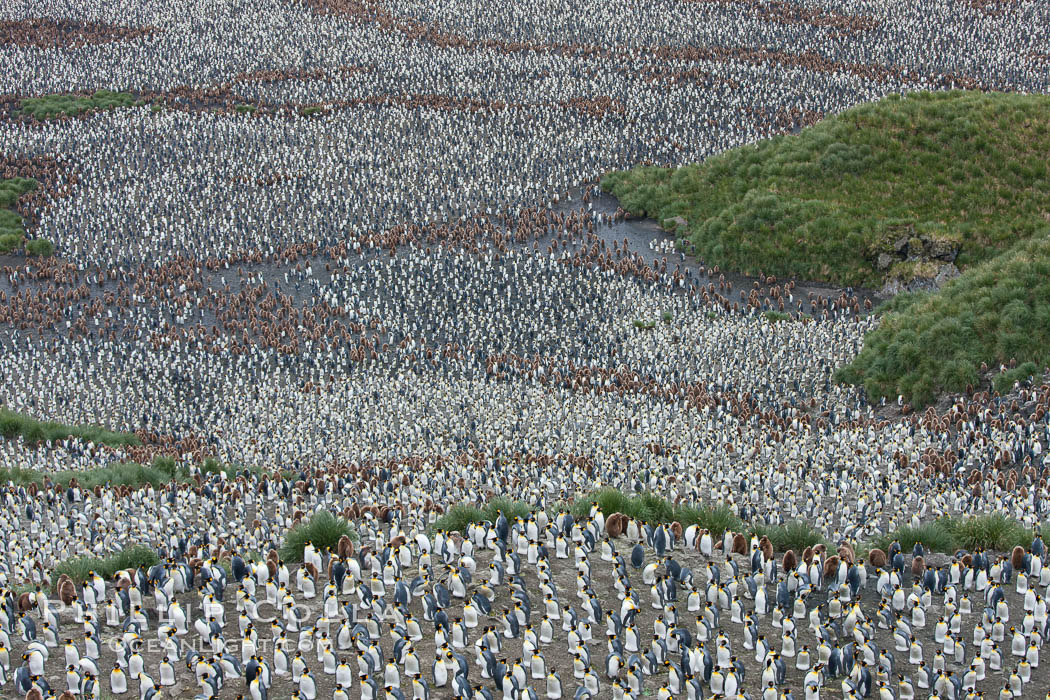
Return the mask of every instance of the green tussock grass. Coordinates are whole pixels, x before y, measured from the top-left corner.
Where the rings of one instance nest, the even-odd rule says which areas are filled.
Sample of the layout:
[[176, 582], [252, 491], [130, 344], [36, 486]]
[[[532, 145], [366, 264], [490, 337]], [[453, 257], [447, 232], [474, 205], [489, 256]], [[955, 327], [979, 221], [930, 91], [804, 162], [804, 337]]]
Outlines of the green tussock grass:
[[90, 95], [56, 94], [24, 99], [20, 103], [18, 111], [39, 120], [45, 120], [63, 116], [74, 116], [84, 112], [133, 106], [137, 103], [134, 96], [125, 92], [114, 92], [106, 90], [100, 90]]
[[947, 519], [947, 528], [951, 531], [957, 547], [972, 550], [979, 548], [1004, 551], [1017, 546], [1029, 547], [1033, 541], [1034, 533], [1016, 520], [999, 513], [994, 513], [988, 515]]
[[596, 503], [599, 510], [606, 517], [615, 513], [622, 513], [627, 516], [650, 524], [679, 522], [684, 528], [694, 524], [711, 531], [716, 537], [728, 530], [740, 532], [745, 528], [743, 522], [727, 506], [721, 505], [704, 506], [684, 505], [676, 505], [665, 499], [651, 493], [631, 495], [613, 488], [603, 488], [577, 500], [569, 510], [577, 520], [585, 518], [590, 512], [592, 504]]
[[941, 392], [961, 392], [969, 385], [976, 387], [981, 383], [980, 363], [985, 362], [992, 368], [1016, 359], [1021, 365], [995, 379], [994, 387], [1006, 392], [1015, 382], [1033, 376], [1038, 381], [1044, 367], [1050, 365], [1050, 233], [1016, 243], [1004, 254], [972, 268], [934, 293], [902, 294], [883, 306], [880, 325], [866, 335], [863, 349], [852, 362], [836, 371], [836, 381], [862, 386], [870, 399], [902, 395], [915, 406], [927, 405]]
[[12, 233], [2, 233], [0, 236], [0, 254], [5, 254], [13, 252], [17, 250], [22, 246], [24, 239], [23, 235]]
[[679, 506], [675, 514], [677, 520], [685, 527], [694, 524], [710, 531], [715, 538], [719, 537], [727, 531], [740, 532], [744, 529], [744, 523], [729, 507], [722, 505], [715, 505], [698, 508], [690, 506]]
[[492, 499], [485, 504], [481, 511], [485, 519], [495, 522], [500, 512], [511, 522], [518, 518], [527, 518], [530, 514], [532, 509], [525, 502], [513, 500], [501, 497], [497, 497]]
[[916, 543], [920, 543], [929, 551], [948, 554], [952, 554], [961, 549], [972, 551], [979, 549], [999, 551], [1010, 551], [1014, 546], [1030, 547], [1034, 537], [1034, 532], [1025, 527], [1018, 521], [1001, 513], [992, 513], [987, 515], [956, 517], [943, 517], [931, 522], [923, 523], [916, 527], [906, 526], [872, 539], [858, 550], [866, 552], [876, 548], [887, 551], [893, 542], [897, 541], [905, 553], [910, 553]]
[[159, 486], [170, 482], [173, 477], [161, 469], [134, 463], [124, 463], [108, 467], [91, 470], [79, 471], [64, 471], [55, 473], [52, 477], [52, 481], [66, 485], [75, 477], [82, 488], [92, 489], [96, 486], [113, 486], [124, 485], [138, 487], [147, 484]]
[[309, 521], [305, 522], [287, 532], [284, 541], [279, 553], [282, 559], [289, 562], [299, 562], [303, 560], [303, 554], [306, 543], [310, 541], [317, 549], [335, 548], [340, 538], [345, 534], [355, 541], [359, 538], [353, 527], [343, 518], [335, 515], [328, 511], [319, 511], [312, 516]]
[[827, 542], [822, 533], [807, 523], [800, 521], [793, 521], [780, 525], [753, 524], [748, 530], [748, 534], [760, 537], [767, 536], [776, 551], [781, 551], [793, 550], [799, 554], [808, 547]]
[[71, 470], [51, 472], [20, 468], [10, 469], [0, 468], [0, 483], [10, 482], [20, 486], [28, 486], [31, 482], [43, 487], [46, 476], [53, 483], [67, 487], [75, 478], [81, 488], [92, 489], [96, 486], [111, 486], [124, 485], [139, 487], [147, 484], [158, 486], [168, 483], [177, 477], [174, 471], [170, 473], [161, 468], [133, 463], [124, 463], [105, 467], [79, 471]]
[[52, 585], [56, 583], [59, 577], [64, 574], [68, 575], [75, 583], [80, 584], [86, 580], [91, 572], [95, 572], [102, 578], [108, 581], [119, 571], [126, 569], [152, 566], [160, 561], [158, 554], [153, 548], [145, 545], [135, 545], [107, 557], [83, 556], [65, 560], [57, 564], [51, 573]]
[[1035, 362], [1027, 361], [1012, 369], [1008, 369], [994, 378], [993, 385], [998, 392], [1005, 393], [1009, 392], [1013, 387], [1016, 382], [1031, 382], [1034, 384], [1039, 384], [1043, 371]]
[[21, 196], [35, 190], [39, 183], [35, 179], [31, 178], [16, 177], [14, 178], [0, 179], [0, 208], [7, 209], [14, 207]]
[[[229, 479], [235, 479], [239, 476], [250, 476], [259, 477], [263, 475], [263, 470], [259, 467], [228, 464], [224, 464], [213, 458], [205, 458], [196, 468], [205, 478], [210, 476], [223, 474]], [[282, 477], [295, 479], [297, 477], [292, 472], [285, 470], [281, 470]]]
[[29, 416], [4, 408], [0, 408], [0, 435], [7, 439], [12, 439], [20, 436], [26, 443], [34, 445], [44, 441], [64, 440], [71, 437], [86, 441], [114, 446], [140, 445], [140, 440], [132, 433], [110, 431], [98, 426], [84, 425], [71, 425], [49, 421], [40, 421]]
[[910, 553], [916, 543], [920, 543], [930, 551], [944, 553], [953, 553], [955, 550], [953, 537], [944, 525], [936, 521], [922, 524], [917, 527], [905, 526], [893, 532], [875, 538], [862, 547], [861, 551], [869, 551], [875, 548], [888, 552], [890, 546], [895, 540], [899, 543], [902, 549], [906, 554]]
[[[0, 468], [0, 483], [12, 483], [17, 486], [27, 486], [32, 483], [43, 487], [46, 478], [56, 485], [67, 486], [75, 479], [82, 488], [92, 489], [96, 486], [112, 486], [125, 485], [137, 488], [149, 485], [162, 486], [172, 482], [187, 483], [191, 481], [190, 468], [183, 466], [177, 466], [173, 458], [158, 457], [149, 466], [132, 462], [85, 470], [44, 471], [21, 468]], [[213, 459], [208, 459], [196, 468], [206, 477], [224, 472], [230, 480], [245, 474], [257, 477], [263, 472], [255, 467], [247, 468], [230, 465], [221, 465]]]
[[0, 468], [0, 482], [5, 483], [11, 482], [16, 486], [27, 486], [33, 482], [42, 487], [44, 480], [44, 473], [38, 470], [29, 469], [20, 467], [10, 468]]
[[25, 250], [28, 255], [43, 257], [47, 257], [53, 254], [55, 249], [53, 244], [49, 240], [41, 238], [27, 240], [24, 245]]
[[[16, 178], [0, 179], [0, 254], [10, 253], [22, 248], [25, 243], [25, 231], [23, 219], [14, 209], [20, 197], [36, 189], [38, 182], [34, 179], [30, 178], [14, 177]], [[34, 244], [34, 249], [38, 248], [40, 244]]]
[[[610, 487], [606, 487], [593, 492], [579, 499], [572, 504], [570, 511], [577, 520], [586, 518], [590, 512], [592, 505], [596, 504], [600, 512], [607, 517], [615, 513], [622, 513], [630, 517], [648, 522], [655, 522], [659, 520], [661, 514], [649, 508], [640, 496], [632, 495]], [[659, 508], [659, 512], [665, 512], [670, 509]]]
[[527, 518], [533, 510], [524, 502], [499, 497], [490, 500], [481, 507], [463, 503], [452, 506], [448, 511], [435, 521], [433, 528], [437, 530], [463, 532], [469, 524], [486, 522], [495, 523], [500, 512], [511, 522], [518, 518]]
[[574, 505], [571, 512], [578, 519], [586, 517], [595, 503], [602, 514], [607, 517], [614, 513], [621, 513], [635, 519], [652, 524], [674, 521], [675, 508], [672, 503], [652, 493], [628, 494], [613, 488], [604, 488], [578, 500]]
[[463, 504], [455, 504], [436, 520], [433, 526], [435, 530], [464, 532], [470, 524], [484, 522], [486, 519], [481, 509], [471, 505]]
[[766, 311], [763, 315], [769, 322], [774, 323], [782, 321], [787, 321], [791, 319], [790, 315], [782, 312], [772, 311]]
[[959, 248], [957, 263], [961, 269], [988, 259], [1015, 242], [1047, 228], [1044, 212], [1050, 211], [1050, 99], [1047, 95], [959, 92], [898, 94], [836, 114], [794, 135], [779, 136], [710, 157], [702, 163], [673, 168], [645, 167], [606, 175], [601, 188], [615, 195], [626, 210], [662, 221], [681, 215], [689, 224], [678, 229], [707, 263], [749, 274], [764, 273], [857, 286], [881, 286], [888, 274], [873, 264], [878, 252], [900, 237], [923, 237]]

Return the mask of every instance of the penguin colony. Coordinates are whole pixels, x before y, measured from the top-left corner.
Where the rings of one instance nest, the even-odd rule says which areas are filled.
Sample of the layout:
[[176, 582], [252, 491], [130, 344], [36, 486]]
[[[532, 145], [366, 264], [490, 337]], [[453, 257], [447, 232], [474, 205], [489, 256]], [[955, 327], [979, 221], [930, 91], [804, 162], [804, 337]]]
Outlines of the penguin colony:
[[[1050, 5], [1032, 1], [739, 2], [734, 0], [513, 4], [262, 0], [66, 3], [37, 0], [0, 6], [0, 55], [5, 93], [16, 96], [127, 88], [151, 104], [40, 124], [20, 118], [7, 101], [0, 127], [0, 172], [41, 181], [22, 209], [31, 233], [56, 242], [55, 259], [0, 261], [0, 359], [3, 405], [37, 417], [137, 432], [143, 445], [119, 449], [69, 440], [36, 446], [0, 441], [0, 468], [76, 472], [169, 454], [193, 471], [193, 483], [157, 487], [3, 486], [0, 522], [0, 694], [17, 698], [483, 699], [570, 698], [926, 699], [1050, 698], [1050, 672], [1039, 657], [1047, 635], [1050, 564], [1041, 537], [1013, 552], [854, 551], [868, 538], [944, 515], [1002, 513], [1034, 528], [1046, 519], [1050, 389], [1040, 377], [1000, 397], [976, 390], [925, 413], [867, 405], [853, 388], [833, 385], [830, 373], [854, 356], [874, 322], [853, 290], [812, 292], [769, 276], [747, 281], [685, 259], [665, 238], [642, 235], [594, 185], [603, 172], [639, 163], [685, 164], [892, 92], [959, 87], [1046, 91]], [[776, 553], [768, 540], [598, 512], [574, 520], [565, 507], [601, 486], [656, 494], [678, 504], [725, 504], [748, 523], [810, 522], [831, 545]], [[50, 579], [59, 562], [85, 554], [107, 556], [134, 543], [155, 547], [163, 563], [85, 582]], [[302, 565], [278, 558], [286, 531], [321, 510], [347, 517], [361, 539], [306, 551]], [[444, 533], [434, 523], [455, 504], [482, 505], [495, 496], [525, 501], [533, 512]], [[206, 456], [261, 470], [210, 476], [192, 468]], [[762, 312], [783, 310], [796, 320], [772, 324]]]

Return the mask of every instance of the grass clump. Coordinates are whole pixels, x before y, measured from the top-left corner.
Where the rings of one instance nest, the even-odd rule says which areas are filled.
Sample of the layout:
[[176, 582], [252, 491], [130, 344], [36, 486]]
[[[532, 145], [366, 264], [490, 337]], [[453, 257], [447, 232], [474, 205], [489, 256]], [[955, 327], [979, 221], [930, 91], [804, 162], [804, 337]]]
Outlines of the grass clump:
[[1039, 368], [1050, 365], [1050, 233], [1016, 243], [1006, 254], [972, 268], [934, 293], [902, 294], [883, 307], [881, 325], [866, 335], [863, 349], [852, 362], [836, 371], [836, 381], [862, 386], [870, 399], [902, 395], [916, 406], [927, 405], [941, 392], [957, 392], [980, 385], [982, 362], [992, 367], [1016, 360], [1020, 366], [994, 380], [997, 390], [1008, 390], [1015, 380], [1041, 374]]
[[698, 508], [690, 506], [680, 506], [675, 513], [675, 520], [679, 521], [684, 527], [694, 524], [711, 532], [714, 537], [719, 537], [727, 531], [739, 532], [744, 529], [744, 522], [727, 506], [721, 505]]
[[654, 514], [645, 508], [642, 501], [636, 496], [631, 495], [611, 487], [606, 487], [593, 492], [584, 497], [579, 499], [573, 504], [570, 512], [578, 519], [586, 517], [590, 512], [592, 504], [596, 504], [600, 512], [607, 517], [614, 513], [623, 513], [629, 517], [649, 522], [655, 520]]
[[782, 321], [788, 321], [791, 317], [787, 314], [782, 312], [774, 311], [766, 311], [763, 315], [770, 323], [774, 323]]
[[485, 520], [496, 522], [500, 512], [512, 523], [516, 518], [525, 518], [530, 515], [532, 509], [524, 501], [516, 501], [500, 497], [489, 500], [481, 510]]
[[22, 246], [24, 239], [23, 235], [9, 232], [0, 233], [0, 254], [5, 254], [13, 252]]
[[59, 577], [64, 574], [69, 576], [75, 583], [80, 584], [84, 582], [92, 571], [105, 580], [112, 579], [117, 572], [126, 569], [136, 569], [140, 567], [149, 567], [159, 562], [160, 558], [155, 550], [145, 545], [134, 545], [110, 556], [102, 558], [88, 555], [77, 557], [60, 562], [52, 571], [52, 584], [56, 583]]
[[470, 524], [484, 522], [486, 519], [480, 508], [471, 505], [461, 504], [456, 504], [435, 521], [434, 526], [435, 529], [445, 531], [456, 531], [463, 532]]
[[257, 107], [253, 105], [247, 104], [239, 104], [234, 107], [235, 111], [241, 114], [253, 114], [257, 111]]
[[9, 482], [17, 486], [27, 486], [32, 483], [42, 486], [44, 483], [44, 473], [37, 470], [19, 467], [13, 468], [0, 468], [0, 482], [5, 483]]
[[44, 441], [64, 440], [71, 437], [91, 442], [113, 446], [127, 446], [140, 444], [138, 437], [134, 433], [109, 431], [99, 426], [87, 425], [69, 425], [52, 421], [43, 422], [26, 415], [0, 407], [0, 435], [7, 439], [12, 439], [20, 435], [26, 443], [34, 445]]
[[691, 505], [676, 505], [665, 499], [651, 493], [645, 493], [630, 495], [611, 487], [607, 487], [591, 493], [577, 501], [571, 508], [572, 514], [579, 520], [589, 515], [592, 504], [597, 503], [598, 510], [606, 517], [615, 513], [621, 513], [631, 518], [652, 524], [678, 522], [684, 527], [695, 524], [712, 532], [716, 537], [728, 530], [740, 532], [744, 529], [744, 524], [729, 507], [722, 505], [696, 507]]
[[84, 112], [133, 106], [137, 103], [134, 96], [125, 92], [116, 92], [105, 90], [99, 90], [90, 95], [55, 94], [32, 98], [27, 98], [21, 101], [18, 111], [41, 121], [62, 116], [75, 116]]
[[434, 529], [448, 531], [464, 531], [469, 524], [484, 522], [494, 523], [498, 518], [500, 512], [511, 522], [518, 518], [527, 518], [533, 510], [524, 502], [499, 497], [491, 500], [482, 507], [466, 504], [457, 504], [453, 506], [434, 523]]
[[54, 246], [49, 240], [41, 238], [36, 238], [25, 242], [25, 249], [27, 254], [42, 257], [48, 257], [54, 253]]
[[155, 458], [152, 464], [153, 468], [172, 479], [175, 476], [177, 467], [175, 459], [171, 457], [165, 457], [161, 456]]
[[14, 209], [20, 197], [36, 189], [38, 182], [31, 178], [14, 177], [16, 178], [0, 179], [0, 254], [5, 254], [13, 252], [21, 248], [25, 240], [25, 231], [23, 219]]
[[123, 463], [107, 467], [81, 471], [64, 471], [58, 472], [51, 476], [52, 481], [62, 484], [67, 485], [75, 478], [82, 488], [92, 489], [96, 486], [113, 486], [124, 485], [138, 487], [147, 484], [158, 486], [171, 482], [172, 477], [157, 468], [136, 463]]
[[615, 195], [626, 210], [662, 221], [682, 216], [690, 225], [678, 229], [706, 262], [748, 274], [763, 273], [857, 286], [882, 286], [888, 274], [876, 264], [879, 253], [894, 250], [895, 243], [925, 239], [935, 258], [953, 248], [959, 252], [955, 262], [961, 269], [994, 257], [1001, 250], [1046, 228], [1043, 212], [1050, 211], [1050, 100], [1049, 96], [957, 91], [895, 95], [836, 114], [794, 135], [783, 135], [731, 150], [696, 164], [675, 168], [644, 167], [606, 175], [601, 188]]
[[46, 478], [56, 485], [69, 486], [75, 478], [81, 488], [92, 489], [96, 486], [111, 486], [124, 485], [139, 487], [147, 484], [158, 486], [168, 483], [179, 476], [173, 470], [169, 472], [162, 467], [141, 465], [137, 463], [123, 463], [89, 470], [69, 470], [53, 472], [42, 472], [37, 470], [21, 468], [8, 469], [0, 467], [0, 482], [10, 482], [17, 486], [27, 486], [32, 483], [43, 486]]
[[1001, 393], [1007, 393], [1012, 389], [1015, 382], [1022, 382], [1030, 380], [1035, 381], [1041, 376], [1042, 372], [1034, 362], [1029, 361], [1021, 364], [1015, 368], [1003, 372], [993, 380], [993, 385], [995, 389]]
[[[149, 466], [132, 462], [116, 464], [110, 466], [87, 470], [42, 471], [23, 468], [0, 468], [0, 483], [12, 483], [17, 486], [44, 485], [46, 479], [63, 487], [69, 486], [75, 479], [81, 488], [92, 489], [96, 486], [111, 486], [126, 485], [136, 488], [148, 485], [159, 487], [172, 482], [187, 483], [191, 481], [190, 468], [177, 466], [174, 459], [167, 457], [157, 457]], [[206, 465], [215, 460], [207, 460], [198, 469], [206, 476], [225, 472], [230, 479], [243, 474], [245, 469], [230, 465], [210, 468]], [[251, 474], [260, 475], [262, 470], [253, 468], [246, 470]]]
[[951, 554], [961, 549], [971, 551], [982, 549], [998, 551], [1010, 551], [1014, 546], [1030, 547], [1035, 534], [1015, 519], [1000, 513], [993, 513], [977, 516], [955, 517], [943, 517], [916, 527], [906, 526], [873, 539], [867, 543], [866, 549], [879, 548], [886, 552], [895, 540], [900, 544], [902, 551], [909, 552], [920, 542], [928, 551]]
[[36, 189], [39, 182], [32, 178], [14, 177], [15, 178], [0, 179], [0, 208], [7, 209], [14, 207], [20, 197]]
[[637, 319], [633, 321], [634, 327], [640, 330], [651, 330], [655, 328], [656, 324], [654, 321], [646, 321], [641, 319]]
[[798, 520], [778, 525], [753, 524], [748, 530], [749, 534], [760, 538], [764, 536], [769, 539], [775, 550], [780, 551], [793, 550], [800, 553], [808, 547], [827, 542], [821, 532], [807, 523]]
[[949, 553], [956, 551], [954, 539], [945, 524], [938, 520], [922, 524], [917, 527], [905, 526], [895, 531], [872, 539], [862, 550], [869, 550], [875, 548], [888, 552], [890, 546], [895, 540], [900, 544], [902, 551], [910, 554], [916, 543], [920, 543], [927, 549], [934, 552]]
[[[202, 463], [197, 466], [197, 470], [206, 477], [216, 475], [224, 475], [229, 479], [234, 479], [246, 473], [257, 476], [262, 476], [263, 470], [257, 467], [247, 467], [229, 464], [223, 464], [211, 457], [204, 459]], [[290, 472], [281, 474], [286, 478], [295, 478]]]
[[326, 510], [322, 510], [314, 514], [309, 521], [304, 522], [288, 531], [280, 551], [280, 555], [283, 560], [291, 562], [299, 562], [303, 560], [303, 553], [306, 543], [310, 541], [317, 549], [335, 548], [340, 538], [345, 535], [356, 541], [358, 537], [357, 533], [347, 520], [337, 516]]
[[994, 513], [986, 515], [960, 518], [945, 518], [945, 526], [951, 532], [956, 550], [960, 548], [970, 550], [979, 548], [1002, 551], [1010, 550], [1016, 546], [1029, 547], [1034, 537], [1033, 532], [1024, 527], [1020, 522], [1001, 513]]

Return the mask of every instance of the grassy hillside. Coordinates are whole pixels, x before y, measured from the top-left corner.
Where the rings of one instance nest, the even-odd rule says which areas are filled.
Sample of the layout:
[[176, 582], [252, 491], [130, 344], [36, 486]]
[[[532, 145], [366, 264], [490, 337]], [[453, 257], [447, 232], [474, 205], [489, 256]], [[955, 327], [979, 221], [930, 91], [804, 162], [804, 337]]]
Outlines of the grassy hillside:
[[871, 398], [904, 396], [916, 406], [927, 404], [941, 391], [959, 392], [980, 382], [980, 363], [985, 362], [992, 368], [1015, 359], [1018, 367], [998, 377], [995, 388], [1006, 391], [1014, 381], [1041, 375], [1044, 367], [1050, 365], [1050, 235], [1044, 234], [1016, 243], [1006, 253], [972, 268], [934, 293], [900, 295], [886, 306], [880, 327], [866, 335], [864, 347], [853, 363], [837, 371], [837, 380], [864, 386]]
[[893, 96], [840, 113], [794, 135], [781, 136], [712, 157], [702, 163], [674, 169], [647, 167], [609, 174], [602, 182], [603, 189], [617, 196], [625, 210], [664, 222], [676, 216], [686, 220], [677, 230], [707, 263], [746, 273], [763, 273], [858, 286], [879, 286], [889, 278], [915, 274], [918, 260], [951, 262], [965, 269], [1050, 226], [1050, 96], [951, 92]]

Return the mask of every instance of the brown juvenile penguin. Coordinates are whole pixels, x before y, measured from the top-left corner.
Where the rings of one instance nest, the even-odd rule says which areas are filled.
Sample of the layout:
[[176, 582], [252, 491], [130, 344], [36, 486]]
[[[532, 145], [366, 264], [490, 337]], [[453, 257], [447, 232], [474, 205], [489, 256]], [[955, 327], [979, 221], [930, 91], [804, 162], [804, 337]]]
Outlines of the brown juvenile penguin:
[[924, 558], [921, 556], [914, 556], [911, 567], [913, 576], [917, 578], [921, 577], [924, 573], [926, 568]]
[[1011, 556], [1011, 563], [1015, 571], [1019, 571], [1023, 568], [1025, 553], [1026, 553], [1024, 548], [1020, 546], [1015, 546], [1012, 551]]
[[840, 560], [838, 556], [834, 555], [829, 557], [824, 563], [824, 578], [829, 579], [836, 575], [838, 571]]
[[877, 548], [871, 550], [868, 555], [869, 564], [876, 568], [884, 568], [887, 563], [887, 556], [885, 552]]
[[774, 549], [771, 542], [767, 536], [763, 536], [758, 544], [763, 554], [764, 560], [772, 560], [774, 553]]

